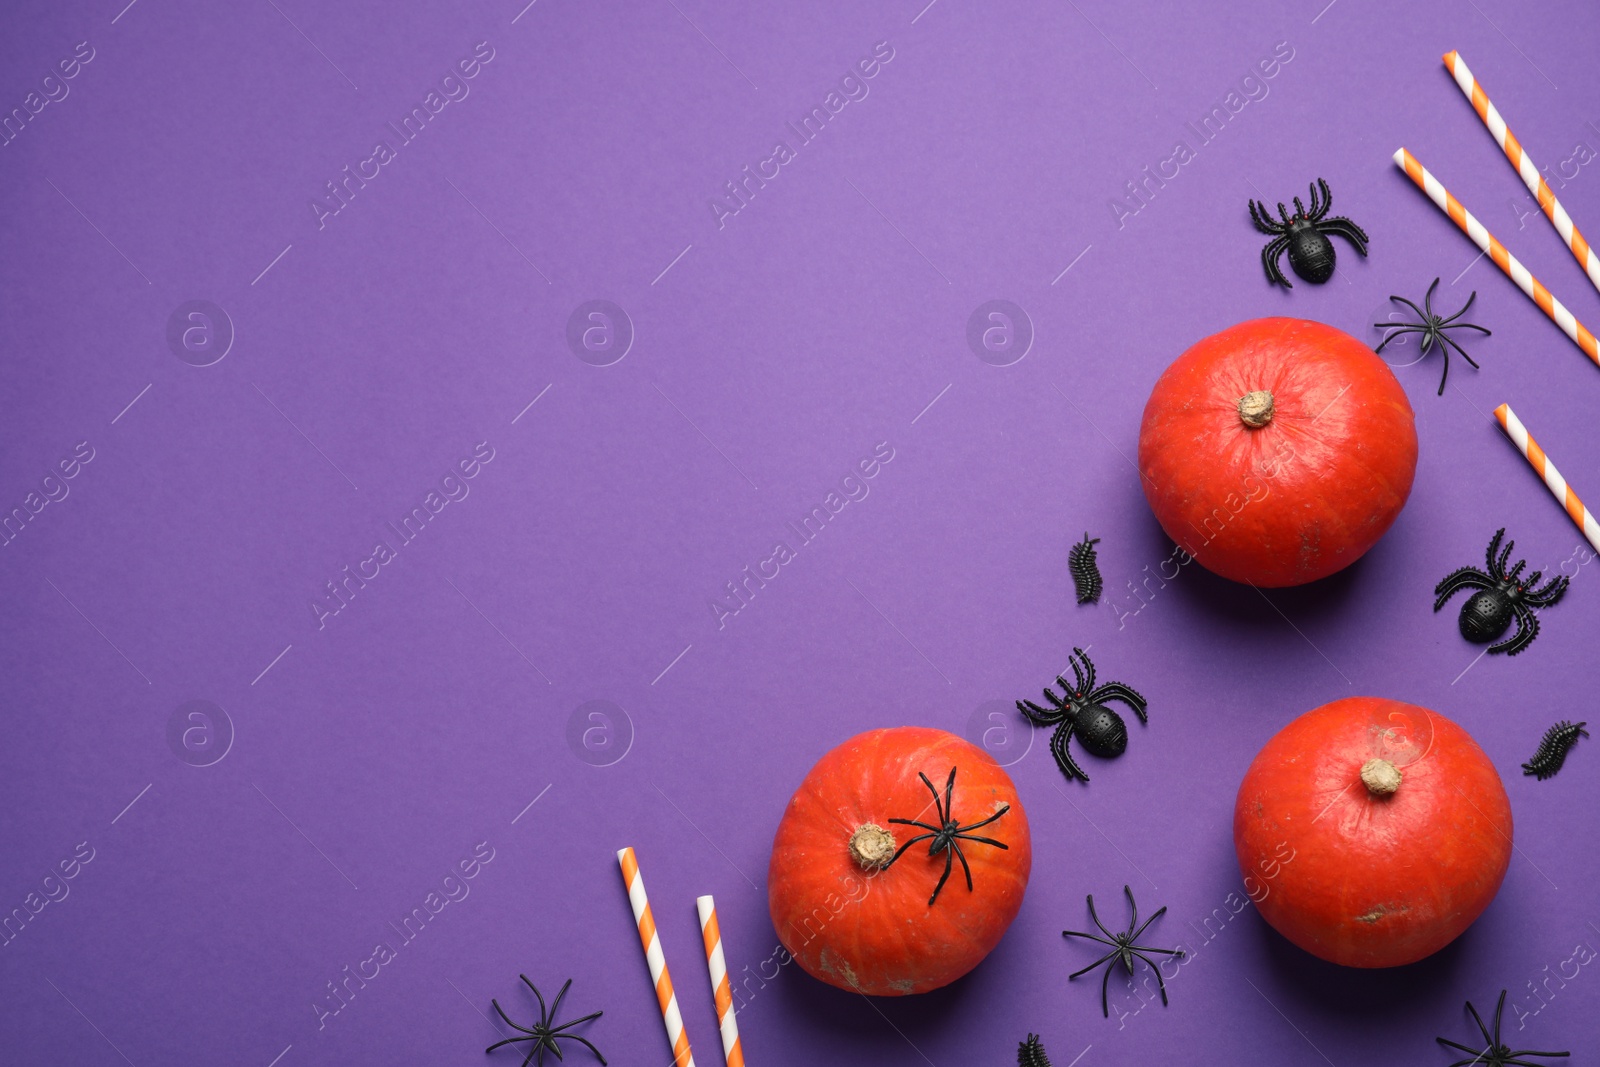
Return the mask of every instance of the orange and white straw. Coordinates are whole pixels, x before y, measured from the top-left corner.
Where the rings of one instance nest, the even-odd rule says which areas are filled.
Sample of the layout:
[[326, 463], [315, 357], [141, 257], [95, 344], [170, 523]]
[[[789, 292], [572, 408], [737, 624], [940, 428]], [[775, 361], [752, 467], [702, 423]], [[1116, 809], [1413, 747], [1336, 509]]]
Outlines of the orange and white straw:
[[617, 854], [652, 980], [654, 984], [667, 1036], [673, 1050], [675, 1067], [693, 1067], [694, 1062], [651, 910], [633, 848], [623, 848]]
[[1595, 364], [1600, 365], [1600, 345], [1593, 334], [1558, 300], [1429, 172], [1402, 146], [1392, 158], [1421, 190], [1561, 329]]
[[745, 1067], [720, 934], [720, 929], [712, 895], [699, 896], [696, 901], [711, 983], [715, 1002], [725, 1059], [727, 1067]]
[[1600, 525], [1571, 488], [1543, 450], [1530, 434], [1507, 404], [1502, 403], [1495, 410], [1494, 414], [1507, 435], [1538, 474], [1595, 550], [1600, 551]]
[[1443, 62], [1532, 195], [1595, 286], [1600, 290], [1600, 260], [1546, 182], [1535, 163], [1528, 155], [1458, 53], [1452, 51], [1443, 56]]

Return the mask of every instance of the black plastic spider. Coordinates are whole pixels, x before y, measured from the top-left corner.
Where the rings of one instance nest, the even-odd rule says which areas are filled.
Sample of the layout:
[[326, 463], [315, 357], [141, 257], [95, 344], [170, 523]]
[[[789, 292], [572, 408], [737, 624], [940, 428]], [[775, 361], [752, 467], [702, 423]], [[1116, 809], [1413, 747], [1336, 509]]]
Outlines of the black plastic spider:
[[1325, 234], [1337, 234], [1349, 240], [1360, 255], [1366, 257], [1368, 236], [1358, 225], [1344, 217], [1324, 218], [1331, 205], [1331, 193], [1326, 182], [1320, 178], [1310, 187], [1311, 206], [1309, 211], [1295, 198], [1296, 213], [1291, 217], [1281, 201], [1277, 205], [1281, 223], [1272, 219], [1270, 211], [1263, 202], [1249, 201], [1251, 219], [1259, 231], [1276, 237], [1261, 252], [1262, 263], [1270, 282], [1292, 288], [1279, 266], [1279, 259], [1286, 248], [1295, 273], [1308, 282], [1320, 285], [1332, 276], [1336, 259], [1334, 247]]
[[1124, 890], [1130, 904], [1131, 916], [1128, 932], [1115, 934], [1105, 928], [1096, 915], [1092, 894], [1087, 897], [1088, 907], [1092, 918], [1105, 937], [1083, 932], [1063, 931], [1063, 935], [1087, 938], [1112, 947], [1111, 951], [1086, 967], [1069, 976], [1069, 981], [1109, 961], [1102, 984], [1102, 1000], [1103, 1014], [1108, 1018], [1107, 984], [1116, 964], [1120, 962], [1129, 976], [1133, 976], [1133, 961], [1136, 956], [1150, 966], [1156, 975], [1163, 1005], [1169, 1003], [1159, 966], [1143, 953], [1154, 952], [1183, 958], [1186, 954], [1180, 949], [1161, 949], [1138, 945], [1136, 941], [1146, 928], [1163, 915], [1168, 909], [1164, 906], [1138, 927], [1137, 907], [1130, 887], [1126, 885]]
[[912, 837], [899, 847], [885, 867], [891, 866], [911, 845], [930, 839], [929, 857], [945, 853], [945, 868], [929, 900], [929, 908], [933, 905], [951, 873], [954, 861], [958, 859], [963, 867], [969, 892], [973, 890], [971, 871], [959, 842], [963, 840], [985, 844], [1008, 850], [1008, 844], [989, 838], [973, 835], [970, 831], [996, 821], [1009, 811], [1008, 803], [986, 818], [966, 826], [960, 826], [953, 816], [952, 797], [957, 768], [952, 766], [943, 799], [924, 773], [918, 775], [933, 795], [939, 826], [914, 820], [891, 818], [890, 823], [919, 827], [930, 832]]
[[1092, 754], [1104, 758], [1118, 757], [1126, 750], [1127, 730], [1122, 717], [1104, 706], [1103, 701], [1118, 700], [1132, 708], [1142, 723], [1148, 724], [1146, 700], [1132, 688], [1120, 682], [1110, 682], [1095, 688], [1095, 668], [1084, 650], [1075, 647], [1069, 661], [1077, 684], [1069, 686], [1060, 675], [1056, 680], [1066, 695], [1058, 699], [1048, 687], [1043, 690], [1044, 696], [1054, 709], [1046, 709], [1030, 701], [1019, 700], [1016, 707], [1031, 721], [1040, 725], [1059, 724], [1051, 740], [1051, 750], [1059, 768], [1070, 779], [1076, 777], [1088, 782], [1089, 777], [1070, 756], [1068, 745], [1074, 733], [1080, 737], [1083, 747]]
[[1506, 565], [1515, 543], [1510, 541], [1496, 556], [1506, 528], [1501, 527], [1493, 536], [1486, 551], [1487, 573], [1469, 565], [1452, 572], [1436, 586], [1435, 613], [1457, 592], [1468, 587], [1480, 589], [1463, 604], [1459, 622], [1461, 635], [1473, 643], [1488, 643], [1504, 633], [1514, 617], [1519, 625], [1511, 639], [1489, 646], [1488, 652], [1515, 655], [1529, 646], [1539, 633], [1539, 624], [1532, 608], [1552, 606], [1562, 598], [1569, 584], [1567, 576], [1557, 577], [1542, 588], [1537, 588], [1543, 571], [1535, 571], [1523, 578], [1518, 578], [1527, 561], [1521, 559], [1508, 572]]
[[598, 1011], [563, 1024], [554, 1025], [553, 1020], [561, 1002], [572, 982], [569, 978], [548, 1010], [540, 993], [526, 975], [519, 975], [538, 1000], [541, 1010], [540, 1021], [531, 1028], [522, 1026], [509, 1019], [496, 1000], [490, 1002], [503, 1021], [526, 1036], [507, 1038], [488, 1047], [485, 1052], [491, 1052], [504, 1045], [525, 1041], [534, 1043], [523, 1062], [524, 1067], [537, 1058], [537, 1067], [543, 1067], [545, 1050], [552, 1052], [559, 1061], [564, 1057], [557, 1043], [559, 1039], [576, 1040], [589, 1048], [604, 1066], [607, 1060], [591, 1042], [580, 1036], [563, 1032], [574, 1026], [600, 1017], [604, 1012]]
[[1375, 351], [1380, 354], [1384, 347], [1397, 336], [1412, 332], [1422, 334], [1421, 353], [1425, 356], [1436, 341], [1443, 357], [1443, 365], [1438, 395], [1442, 395], [1448, 373], [1448, 348], [1452, 347], [1476, 370], [1479, 366], [1463, 348], [1446, 334], [1446, 330], [1463, 328], [1475, 330], [1486, 336], [1492, 335], [1488, 329], [1469, 323], [1456, 322], [1473, 304], [1477, 292], [1472, 292], [1464, 306], [1450, 318], [1442, 318], [1431, 311], [1431, 299], [1441, 279], [1436, 277], [1426, 293], [1423, 309], [1401, 296], [1391, 295], [1389, 300], [1401, 302], [1413, 310], [1422, 320], [1417, 323], [1402, 323], [1384, 322], [1373, 325], [1388, 331]]
[[1501, 1020], [1507, 992], [1502, 990], [1495, 1015], [1493, 1033], [1486, 1027], [1470, 1001], [1466, 1005], [1487, 1044], [1481, 1051], [1442, 1037], [1435, 1038], [1440, 1044], [1472, 1054], [1472, 1058], [1460, 1060], [1449, 1067], [1467, 1067], [1474, 1064], [1483, 1067], [1540, 1067], [1521, 1058], [1526, 1056], [1547, 1057], [1566, 1057], [1571, 1054], [1565, 1051], [1555, 1052], [1528, 1050], [1512, 1050], [1500, 1041]]

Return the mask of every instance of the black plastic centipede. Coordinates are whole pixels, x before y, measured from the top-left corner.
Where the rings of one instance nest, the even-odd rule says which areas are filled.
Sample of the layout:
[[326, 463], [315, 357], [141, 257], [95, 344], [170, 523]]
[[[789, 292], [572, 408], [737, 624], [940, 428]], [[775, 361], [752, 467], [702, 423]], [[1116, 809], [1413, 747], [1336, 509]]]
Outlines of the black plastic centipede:
[[1018, 1056], [1018, 1067], [1052, 1067], [1038, 1035], [1029, 1033], [1026, 1041], [1019, 1043]]
[[1526, 774], [1534, 776], [1539, 780], [1545, 780], [1555, 775], [1561, 768], [1568, 753], [1580, 737], [1589, 737], [1583, 728], [1587, 722], [1574, 723], [1563, 720], [1550, 727], [1543, 736], [1533, 757], [1521, 766]]
[[1103, 581], [1097, 563], [1096, 552], [1093, 546], [1100, 542], [1099, 538], [1090, 539], [1087, 531], [1082, 541], [1074, 543], [1069, 554], [1069, 566], [1075, 587], [1077, 604], [1098, 602], [1103, 589]]

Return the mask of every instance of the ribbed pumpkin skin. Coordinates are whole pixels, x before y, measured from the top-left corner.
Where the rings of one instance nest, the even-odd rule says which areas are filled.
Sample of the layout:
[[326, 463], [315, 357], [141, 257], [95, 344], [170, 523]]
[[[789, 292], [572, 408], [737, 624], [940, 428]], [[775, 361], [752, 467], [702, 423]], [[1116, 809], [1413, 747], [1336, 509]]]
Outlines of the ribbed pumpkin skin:
[[[1487, 908], [1501, 885], [1512, 854], [1513, 821], [1509, 801], [1494, 765], [1467, 733], [1444, 716], [1418, 706], [1376, 697], [1350, 697], [1317, 708], [1288, 723], [1256, 756], [1239, 787], [1234, 817], [1234, 837], [1240, 870], [1260, 881], [1263, 869], [1276, 871], [1256, 905], [1265, 920], [1294, 944], [1323, 959], [1354, 968], [1392, 967], [1420, 960], [1452, 942]], [[1376, 757], [1398, 766], [1403, 779], [1392, 796], [1374, 796], [1361, 782], [1360, 767]]]
[[[770, 914], [782, 945], [807, 972], [830, 985], [871, 995], [907, 995], [939, 988], [966, 974], [994, 949], [1020, 909], [1031, 868], [1032, 852], [1026, 816], [1009, 776], [989, 755], [956, 735], [932, 728], [902, 727], [862, 733], [830, 751], [812, 768], [789, 803], [776, 833], [768, 874]], [[892, 832], [899, 843], [924, 831], [887, 822], [894, 817], [938, 823], [931, 795], [917, 776], [920, 770], [942, 793], [952, 765], [958, 767], [952, 816], [963, 825], [981, 820], [1008, 803], [1011, 811], [975, 833], [1007, 843], [1007, 850], [962, 841], [975, 886], [969, 893], [959, 860], [933, 906], [927, 904], [944, 866], [944, 856], [928, 857], [928, 842], [917, 843], [888, 869], [868, 875], [849, 854], [848, 841], [858, 827], [871, 822]]]
[[[1139, 466], [1147, 499], [1166, 534], [1210, 571], [1230, 579], [1265, 587], [1295, 586], [1336, 573], [1368, 551], [1395, 521], [1412, 488], [1418, 449], [1413, 410], [1393, 373], [1364, 343], [1331, 326], [1294, 318], [1266, 318], [1241, 323], [1196, 343], [1168, 367], [1157, 382], [1145, 408], [1139, 442]], [[1250, 429], [1238, 417], [1239, 398], [1259, 389], [1273, 394], [1274, 414], [1268, 425]]]

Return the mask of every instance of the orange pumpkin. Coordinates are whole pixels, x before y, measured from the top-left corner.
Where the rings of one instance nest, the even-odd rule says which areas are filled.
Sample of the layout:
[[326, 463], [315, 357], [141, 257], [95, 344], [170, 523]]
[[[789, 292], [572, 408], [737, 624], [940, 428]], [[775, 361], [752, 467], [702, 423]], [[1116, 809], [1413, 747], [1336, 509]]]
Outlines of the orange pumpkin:
[[1422, 959], [1453, 941], [1485, 910], [1499, 889], [1512, 855], [1512, 812], [1494, 765], [1466, 732], [1443, 715], [1415, 705], [1374, 697], [1352, 697], [1326, 704], [1295, 719], [1268, 742], [1248, 768], [1235, 802], [1234, 837], [1239, 864], [1264, 919], [1293, 943], [1319, 957], [1348, 967], [1394, 967]]
[[1196, 343], [1164, 371], [1146, 404], [1139, 440], [1139, 467], [1148, 501], [1166, 534], [1206, 568], [1229, 579], [1269, 587], [1298, 585], [1335, 573], [1363, 555], [1391, 526], [1410, 494], [1418, 453], [1413, 411], [1393, 372], [1365, 344], [1333, 327], [1294, 318], [1266, 318], [1241, 323]]
[[[768, 876], [770, 915], [783, 947], [811, 975], [834, 986], [871, 995], [907, 995], [939, 988], [966, 974], [994, 949], [1020, 908], [1031, 867], [1031, 843], [1025, 814], [1010, 777], [989, 755], [956, 735], [932, 728], [902, 727], [864, 732], [830, 751], [811, 769], [789, 803], [775, 836]], [[971, 890], [961, 860], [944, 852], [929, 856], [930, 839], [912, 844], [887, 867], [884, 862], [924, 828], [890, 823], [890, 819], [908, 819], [936, 826], [952, 768], [957, 770], [947, 815], [964, 828], [1010, 808], [973, 834], [1004, 843], [1005, 849], [967, 839], [958, 841], [971, 876]], [[953, 861], [946, 883], [937, 889], [947, 858]]]

